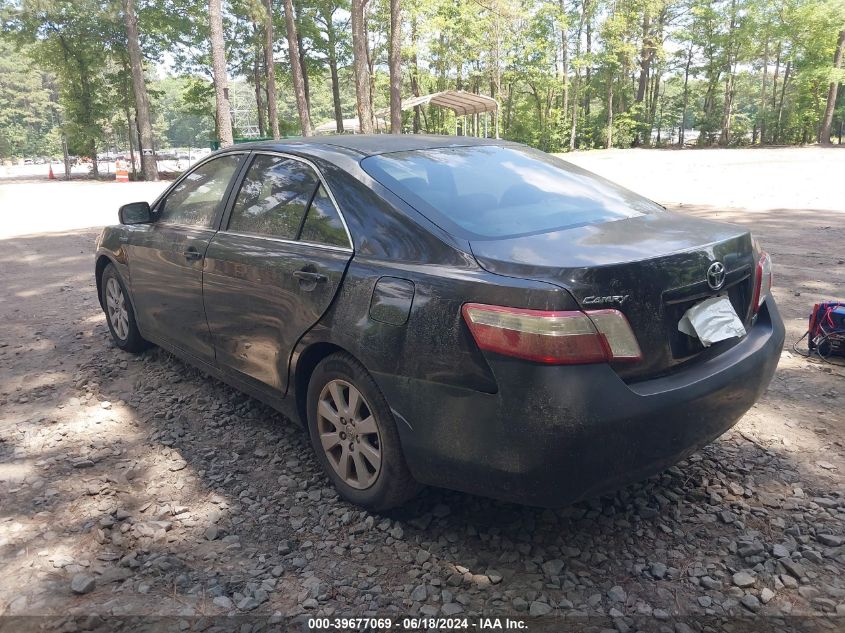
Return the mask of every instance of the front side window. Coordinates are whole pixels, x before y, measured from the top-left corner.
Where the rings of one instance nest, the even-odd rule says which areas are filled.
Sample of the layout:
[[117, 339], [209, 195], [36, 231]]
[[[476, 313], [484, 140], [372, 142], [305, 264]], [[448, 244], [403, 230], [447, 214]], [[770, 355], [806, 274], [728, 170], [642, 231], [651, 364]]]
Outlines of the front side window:
[[297, 237], [307, 207], [319, 183], [318, 177], [310, 167], [301, 162], [284, 157], [260, 154], [256, 156], [246, 175], [232, 210], [228, 230], [233, 231], [289, 239]]
[[234, 175], [243, 159], [244, 154], [231, 154], [210, 160], [193, 170], [169, 193], [159, 208], [158, 222], [208, 228], [212, 226], [217, 211], [233, 175]]

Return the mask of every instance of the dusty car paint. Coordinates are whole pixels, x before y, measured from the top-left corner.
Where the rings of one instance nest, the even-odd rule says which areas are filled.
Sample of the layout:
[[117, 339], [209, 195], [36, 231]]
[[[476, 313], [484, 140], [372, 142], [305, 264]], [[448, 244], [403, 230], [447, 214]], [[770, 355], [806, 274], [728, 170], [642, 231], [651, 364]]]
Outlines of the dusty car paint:
[[[771, 379], [783, 340], [783, 326], [771, 297], [755, 319], [750, 303], [755, 253], [747, 230], [664, 213], [507, 240], [470, 240], [444, 230], [362, 170], [360, 160], [389, 142], [390, 150], [490, 142], [470, 139], [346, 137], [304, 142], [239, 145], [235, 151], [275, 151], [308, 160], [328, 184], [352, 238], [351, 249], [325, 249], [224, 232], [224, 220], [233, 202], [230, 188], [210, 232], [179, 235], [157, 256], [164, 272], [159, 283], [135, 274], [133, 253], [162, 232], [155, 224], [106, 227], [97, 250], [97, 280], [105, 262], [114, 262], [129, 285], [143, 336], [289, 415], [302, 417], [309, 372], [321, 358], [338, 348], [349, 352], [371, 372], [395, 415], [408, 466], [420, 482], [539, 505], [559, 505], [660, 470], [724, 432], [754, 403]], [[474, 343], [460, 312], [466, 302], [546, 310], [580, 310], [586, 297], [628, 297], [614, 305], [629, 317], [647, 357], [637, 365], [542, 366], [484, 352]], [[676, 311], [709, 293], [702, 285], [708, 262], [720, 257], [729, 269], [726, 287], [751, 332], [746, 339], [718, 344], [706, 352], [676, 344], [667, 331]], [[293, 284], [289, 274], [295, 265], [326, 274], [326, 283], [309, 290]], [[172, 255], [194, 246], [203, 253], [198, 262], [175, 265]], [[561, 245], [553, 250], [541, 248], [550, 240]]]

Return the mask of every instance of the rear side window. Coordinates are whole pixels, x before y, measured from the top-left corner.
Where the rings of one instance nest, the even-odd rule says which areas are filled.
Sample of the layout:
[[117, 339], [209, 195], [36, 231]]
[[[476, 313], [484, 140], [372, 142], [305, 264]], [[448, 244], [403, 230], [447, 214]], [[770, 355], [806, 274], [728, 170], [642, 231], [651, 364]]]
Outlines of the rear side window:
[[278, 156], [266, 155], [257, 155], [248, 170], [232, 210], [228, 230], [288, 239], [294, 239], [297, 235], [308, 205], [319, 183], [317, 176], [309, 166], [298, 161]]
[[300, 237], [302, 241], [328, 245], [346, 247], [350, 246], [346, 231], [338, 212], [322, 184], [318, 188], [310, 207]]
[[453, 147], [390, 153], [368, 157], [360, 163], [370, 175], [442, 228], [473, 239], [514, 237], [633, 217], [663, 210], [660, 206], [607, 180], [541, 152], [528, 149], [487, 145], [466, 147]]
[[167, 196], [159, 209], [159, 222], [210, 228], [216, 213], [232, 177], [243, 160], [244, 154], [232, 154], [213, 159], [201, 165], [189, 173]]

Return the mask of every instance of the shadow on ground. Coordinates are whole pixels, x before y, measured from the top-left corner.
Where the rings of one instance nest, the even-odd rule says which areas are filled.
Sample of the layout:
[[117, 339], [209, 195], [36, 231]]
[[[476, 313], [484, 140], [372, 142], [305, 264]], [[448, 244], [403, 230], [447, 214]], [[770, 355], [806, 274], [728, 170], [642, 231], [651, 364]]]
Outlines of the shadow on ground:
[[[845, 600], [845, 552], [836, 539], [843, 526], [841, 435], [832, 426], [843, 403], [836, 376], [810, 369], [797, 357], [781, 368], [769, 392], [734, 430], [667, 472], [611, 495], [554, 511], [502, 503], [454, 492], [428, 489], [406, 507], [383, 516], [371, 515], [338, 499], [316, 464], [301, 426], [157, 349], [133, 358], [111, 345], [94, 295], [90, 254], [76, 253], [91, 234], [75, 234], [4, 241], [0, 279], [3, 285], [0, 408], [0, 613], [171, 614], [265, 613], [341, 615], [392, 614], [513, 614], [664, 618], [677, 615], [711, 617], [763, 614], [834, 613]], [[796, 330], [802, 302], [789, 299], [793, 283], [823, 294], [840, 282], [815, 279], [795, 242], [828, 231], [840, 239], [844, 221], [820, 222], [813, 212], [774, 210], [755, 214], [750, 223], [765, 241], [789, 286], [776, 290], [788, 323]], [[827, 264], [837, 258], [831, 241], [819, 241], [817, 259]], [[91, 592], [74, 593], [70, 581], [79, 574], [95, 580]], [[699, 208], [687, 211], [713, 218], [718, 212]], [[788, 226], [795, 216], [801, 220], [797, 236]]]

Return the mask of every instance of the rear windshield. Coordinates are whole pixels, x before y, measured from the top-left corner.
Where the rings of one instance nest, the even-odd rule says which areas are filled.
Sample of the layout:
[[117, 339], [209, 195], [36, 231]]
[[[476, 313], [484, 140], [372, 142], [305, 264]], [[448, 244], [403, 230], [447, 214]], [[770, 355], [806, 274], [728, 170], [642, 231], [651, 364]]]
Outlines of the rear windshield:
[[662, 210], [659, 205], [604, 179], [547, 154], [532, 149], [495, 146], [469, 146], [407, 151], [371, 156], [360, 162], [367, 173], [441, 227], [469, 238], [502, 238], [550, 231], [634, 217]]

